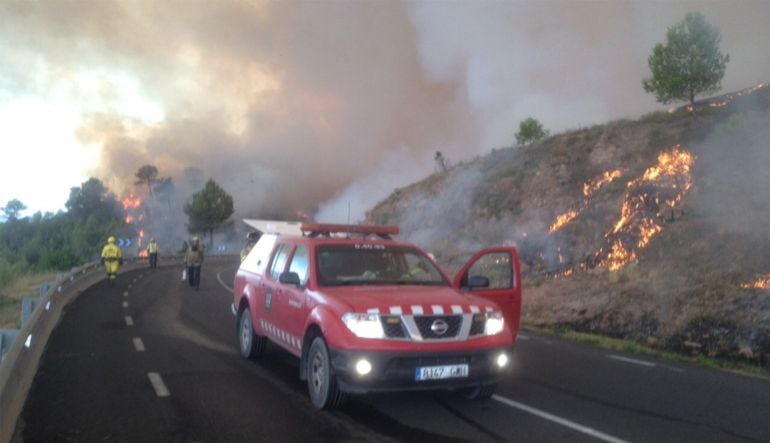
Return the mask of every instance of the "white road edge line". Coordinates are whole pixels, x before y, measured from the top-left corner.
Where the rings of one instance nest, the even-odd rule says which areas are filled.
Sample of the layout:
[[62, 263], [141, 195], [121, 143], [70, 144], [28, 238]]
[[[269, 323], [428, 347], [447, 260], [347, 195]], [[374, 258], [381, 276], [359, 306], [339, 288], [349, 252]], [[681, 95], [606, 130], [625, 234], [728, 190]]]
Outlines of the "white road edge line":
[[232, 293], [233, 290], [234, 289], [222, 281], [221, 276], [222, 273], [226, 271], [222, 270], [217, 273], [217, 279], [219, 283], [231, 293]]
[[648, 367], [655, 367], [656, 363], [625, 357], [617, 355], [608, 355], [608, 357], [612, 359], [624, 362], [643, 366]]
[[170, 396], [170, 393], [163, 381], [159, 373], [155, 372], [148, 373], [148, 377], [158, 397], [166, 397]]
[[125, 316], [124, 318], [127, 326], [132, 326], [133, 324], [133, 320], [131, 316]]
[[628, 441], [607, 434], [546, 412], [524, 404], [496, 395], [492, 395], [493, 399], [504, 404], [554, 422], [561, 425], [610, 443], [628, 443]]
[[141, 352], [145, 351], [146, 349], [141, 339], [142, 338], [136, 337], [134, 338], [133, 339], [133, 343], [136, 351]]

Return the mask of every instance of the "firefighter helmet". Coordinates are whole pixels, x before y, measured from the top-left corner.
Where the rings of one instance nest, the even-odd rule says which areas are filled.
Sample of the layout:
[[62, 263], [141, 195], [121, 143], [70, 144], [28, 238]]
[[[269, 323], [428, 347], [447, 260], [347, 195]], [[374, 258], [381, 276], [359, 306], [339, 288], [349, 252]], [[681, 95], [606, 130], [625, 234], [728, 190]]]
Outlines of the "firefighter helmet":
[[108, 240], [107, 240], [109, 244], [113, 244], [117, 241], [116, 240], [114, 236], [112, 236], [108, 237]]

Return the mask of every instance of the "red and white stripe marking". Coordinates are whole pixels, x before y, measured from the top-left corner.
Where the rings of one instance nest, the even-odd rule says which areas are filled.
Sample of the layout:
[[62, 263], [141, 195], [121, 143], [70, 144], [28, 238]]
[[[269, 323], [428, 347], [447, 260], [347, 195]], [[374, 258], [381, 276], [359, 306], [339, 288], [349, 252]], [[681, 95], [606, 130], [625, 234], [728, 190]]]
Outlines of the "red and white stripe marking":
[[302, 341], [284, 330], [264, 320], [260, 319], [260, 324], [264, 332], [277, 341], [282, 343], [291, 348], [301, 351]]
[[[395, 315], [457, 315], [469, 313], [475, 314], [481, 312], [482, 308], [477, 305], [431, 305], [427, 306], [419, 305], [411, 305], [409, 306], [390, 306], [386, 308], [373, 307], [366, 310], [367, 313], [372, 314]], [[483, 308], [487, 313], [493, 311], [492, 307], [487, 306]]]

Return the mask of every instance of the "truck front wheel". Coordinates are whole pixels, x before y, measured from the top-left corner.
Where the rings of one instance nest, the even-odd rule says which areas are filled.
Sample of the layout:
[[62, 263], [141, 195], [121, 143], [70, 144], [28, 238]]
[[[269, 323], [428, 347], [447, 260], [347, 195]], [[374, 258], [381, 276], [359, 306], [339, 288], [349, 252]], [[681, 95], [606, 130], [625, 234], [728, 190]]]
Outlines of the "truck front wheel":
[[322, 337], [316, 337], [312, 342], [308, 352], [307, 361], [307, 379], [309, 395], [313, 405], [320, 409], [334, 409], [340, 406], [345, 400], [345, 394], [338, 389], [336, 378], [332, 372], [328, 349]]
[[250, 310], [246, 308], [242, 310], [238, 319], [238, 335], [240, 352], [243, 357], [249, 359], [255, 359], [261, 356], [264, 351], [266, 344], [266, 338], [258, 335], [254, 332]]

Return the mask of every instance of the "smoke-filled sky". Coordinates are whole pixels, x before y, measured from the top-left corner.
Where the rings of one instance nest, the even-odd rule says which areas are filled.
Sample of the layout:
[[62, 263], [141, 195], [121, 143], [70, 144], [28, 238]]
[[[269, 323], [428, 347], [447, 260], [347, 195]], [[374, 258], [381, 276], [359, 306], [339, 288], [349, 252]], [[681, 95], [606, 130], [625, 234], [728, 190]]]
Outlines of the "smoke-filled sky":
[[71, 189], [94, 175], [120, 196], [128, 190], [141, 195], [145, 190], [134, 185], [134, 174], [141, 165], [155, 164], [160, 174], [183, 186], [186, 168], [197, 167], [233, 196], [238, 217], [288, 216], [299, 209], [326, 221], [353, 220], [392, 191], [434, 171], [436, 150], [455, 163], [513, 144], [519, 122], [532, 115], [553, 133], [640, 115], [663, 107], [641, 89], [641, 80], [650, 75], [647, 60], [655, 43], [664, 42], [666, 29], [697, 10], [722, 31], [721, 49], [731, 56], [722, 91], [738, 90], [769, 79], [770, 4], [765, 0], [703, 1], [385, 1], [287, 1], [126, 0], [0, 1], [0, 157], [4, 166], [0, 179], [0, 207], [15, 197], [28, 206], [28, 212], [62, 210]]

